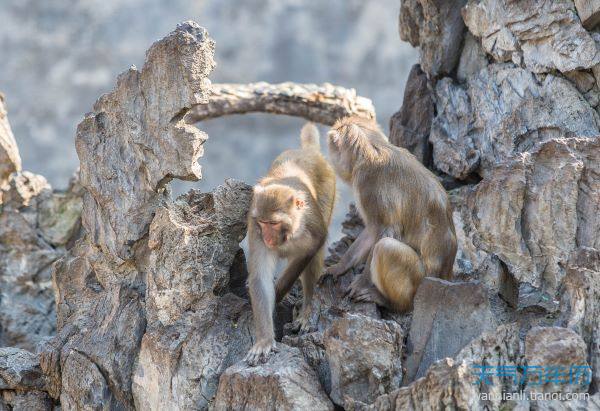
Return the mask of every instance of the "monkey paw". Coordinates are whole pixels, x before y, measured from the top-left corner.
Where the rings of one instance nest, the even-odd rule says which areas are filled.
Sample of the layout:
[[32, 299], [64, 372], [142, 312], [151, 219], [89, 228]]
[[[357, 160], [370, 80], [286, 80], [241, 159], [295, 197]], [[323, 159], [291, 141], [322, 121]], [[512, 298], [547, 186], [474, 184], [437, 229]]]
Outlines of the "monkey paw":
[[328, 267], [325, 271], [325, 276], [324, 274], [321, 278], [322, 281], [326, 276], [331, 276], [335, 279], [346, 273], [349, 269], [344, 267], [339, 263], [338, 263]]
[[354, 279], [349, 288], [347, 296], [356, 302], [367, 303], [374, 303], [381, 306], [386, 306], [386, 300], [365, 275], [360, 275]]
[[310, 319], [311, 315], [311, 310], [304, 310], [292, 324], [291, 328], [293, 332], [306, 333], [313, 331], [313, 326], [312, 328]]
[[257, 364], [266, 362], [271, 352], [277, 352], [278, 349], [274, 340], [270, 340], [261, 340], [257, 341], [249, 351], [244, 360], [246, 362], [251, 366], [256, 366]]

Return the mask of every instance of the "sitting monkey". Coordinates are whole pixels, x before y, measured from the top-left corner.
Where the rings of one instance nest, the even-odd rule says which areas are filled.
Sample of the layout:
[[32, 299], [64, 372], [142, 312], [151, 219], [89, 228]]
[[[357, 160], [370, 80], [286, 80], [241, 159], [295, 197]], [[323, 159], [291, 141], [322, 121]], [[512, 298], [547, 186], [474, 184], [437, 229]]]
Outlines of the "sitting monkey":
[[327, 272], [335, 277], [366, 261], [365, 272], [354, 280], [349, 289], [350, 298], [360, 301], [369, 301], [399, 311], [410, 310], [418, 286], [425, 276], [450, 278], [457, 248], [456, 235], [447, 193], [432, 173], [427, 169], [408, 151], [391, 144], [375, 122], [355, 117], [349, 117], [337, 121], [328, 134], [329, 156], [339, 177], [352, 186], [358, 210], [365, 224], [365, 228], [344, 255], [339, 263], [329, 268]]
[[[309, 123], [301, 130], [301, 148], [284, 152], [275, 159], [267, 175], [254, 188], [253, 198], [248, 216], [249, 270], [248, 286], [253, 310], [256, 342], [245, 358], [250, 365], [266, 358], [275, 347], [273, 323], [274, 305], [287, 294], [300, 274], [303, 291], [303, 306], [298, 320], [302, 330], [307, 329], [314, 287], [322, 272], [324, 255], [324, 246], [333, 210], [336, 190], [335, 173], [320, 151], [319, 132], [313, 124]], [[289, 263], [274, 286], [275, 269], [278, 259], [286, 259]]]

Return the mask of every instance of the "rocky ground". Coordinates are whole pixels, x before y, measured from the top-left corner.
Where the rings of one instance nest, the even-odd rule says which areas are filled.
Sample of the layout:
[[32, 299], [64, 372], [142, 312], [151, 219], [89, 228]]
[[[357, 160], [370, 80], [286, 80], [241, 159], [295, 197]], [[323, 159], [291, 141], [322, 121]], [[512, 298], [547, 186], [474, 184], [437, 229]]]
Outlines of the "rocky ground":
[[[392, 119], [390, 141], [407, 148], [436, 172], [450, 193], [459, 243], [453, 282], [427, 277], [416, 294], [413, 312], [399, 316], [370, 304], [353, 304], [344, 292], [360, 268], [334, 281], [327, 278], [316, 291], [310, 333], [296, 334], [290, 326], [300, 300], [296, 289], [275, 311], [280, 351], [255, 368], [240, 361], [252, 344], [252, 316], [244, 286], [245, 258], [240, 248], [251, 191], [248, 185], [230, 179], [211, 193], [189, 192], [172, 200], [168, 183], [174, 179], [200, 179], [198, 162], [206, 135], [192, 124], [200, 119], [250, 111], [285, 113], [329, 124], [343, 114], [375, 116], [372, 104], [352, 91], [328, 85], [211, 85], [206, 81], [214, 67], [214, 43], [203, 28], [189, 21], [149, 48], [144, 66], [120, 74], [113, 91], [101, 97], [79, 125], [75, 141], [81, 170], [66, 192], [52, 191], [43, 177], [23, 171], [4, 109], [0, 111], [0, 143], [2, 202], [0, 217], [0, 261], [2, 286], [0, 371], [2, 406], [11, 409], [149, 409], [274, 409], [421, 410], [464, 409], [571, 410], [600, 409], [600, 144], [598, 35], [594, 31], [600, 8], [595, 2], [474, 0], [409, 0], [401, 2], [400, 37], [420, 48], [421, 58], [408, 77], [403, 107]], [[334, 264], [362, 230], [361, 220], [352, 206], [343, 225], [344, 238], [332, 245], [326, 264]], [[589, 393], [589, 398], [570, 401], [540, 399], [534, 393]], [[502, 393], [525, 392], [523, 398], [502, 399]]]

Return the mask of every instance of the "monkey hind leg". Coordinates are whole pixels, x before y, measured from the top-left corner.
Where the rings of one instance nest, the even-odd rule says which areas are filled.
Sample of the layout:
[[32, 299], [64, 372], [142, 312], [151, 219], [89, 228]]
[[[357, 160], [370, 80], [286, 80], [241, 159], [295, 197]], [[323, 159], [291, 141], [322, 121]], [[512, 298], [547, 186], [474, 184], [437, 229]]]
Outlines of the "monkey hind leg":
[[301, 281], [303, 293], [303, 300], [302, 309], [297, 320], [296, 328], [298, 328], [302, 331], [309, 331], [310, 327], [311, 305], [314, 293], [314, 289], [320, 277], [323, 270], [323, 263], [325, 252], [324, 246], [317, 253], [302, 273], [301, 277]]
[[373, 251], [373, 258], [371, 262], [371, 280], [380, 293], [387, 299], [392, 309], [402, 312], [411, 309], [414, 296], [421, 281], [425, 276], [425, 270], [423, 262], [415, 250], [406, 244], [395, 239], [386, 237], [378, 241], [375, 245]]

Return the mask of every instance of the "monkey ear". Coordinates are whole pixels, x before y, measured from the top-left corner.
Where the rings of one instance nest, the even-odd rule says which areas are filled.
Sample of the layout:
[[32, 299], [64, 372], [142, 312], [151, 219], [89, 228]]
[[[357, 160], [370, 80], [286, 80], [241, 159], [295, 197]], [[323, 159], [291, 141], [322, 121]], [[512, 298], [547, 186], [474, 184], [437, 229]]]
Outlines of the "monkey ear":
[[305, 205], [305, 200], [300, 197], [296, 197], [295, 200], [295, 205], [298, 210], [300, 210], [304, 208], [306, 204]]

